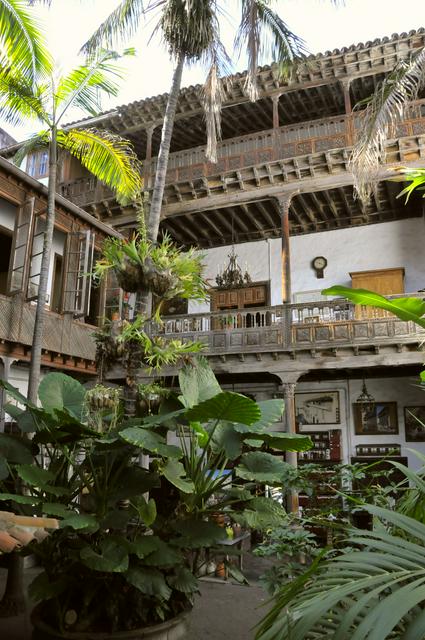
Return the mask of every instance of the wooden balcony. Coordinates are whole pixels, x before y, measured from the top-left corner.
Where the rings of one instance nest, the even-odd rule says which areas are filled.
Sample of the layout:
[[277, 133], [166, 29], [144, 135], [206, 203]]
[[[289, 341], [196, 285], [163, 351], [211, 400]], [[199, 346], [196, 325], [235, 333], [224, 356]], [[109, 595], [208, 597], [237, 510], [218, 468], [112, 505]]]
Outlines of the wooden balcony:
[[[356, 132], [361, 126], [361, 117], [357, 114], [330, 117], [267, 130], [222, 141], [218, 145], [218, 164], [208, 163], [205, 158], [205, 147], [201, 146], [170, 154], [167, 177], [167, 183], [189, 181], [221, 174], [226, 172], [312, 154], [325, 153], [330, 150], [351, 147], [356, 137]], [[73, 181], [63, 182], [60, 186], [61, 194], [79, 206], [85, 207], [113, 198], [112, 192], [93, 177], [85, 177]], [[425, 100], [419, 100], [411, 103], [405, 118], [397, 127], [394, 138], [403, 138], [425, 134]], [[150, 162], [150, 174], [154, 175], [156, 167], [156, 158]]]
[[[94, 371], [95, 345], [92, 335], [95, 327], [74, 320], [70, 314], [61, 315], [50, 311], [46, 311], [46, 316], [43, 340], [43, 350], [48, 358], [45, 362], [51, 361], [53, 365], [69, 364], [68, 368], [88, 369], [90, 373]], [[32, 342], [35, 313], [35, 304], [23, 301], [22, 296], [8, 296], [0, 295], [0, 343], [11, 345], [10, 352], [14, 354], [15, 347], [21, 348], [23, 354], [28, 355]], [[83, 360], [85, 364], [76, 362]]]
[[[233, 310], [222, 312], [167, 317], [161, 327], [152, 327], [151, 331], [168, 337], [199, 341], [204, 344], [208, 355], [217, 355], [229, 353], [252, 353], [323, 349], [372, 345], [376, 346], [388, 344], [398, 345], [418, 343], [423, 340], [425, 331], [413, 323], [399, 320], [393, 315], [381, 310], [367, 307], [359, 307], [340, 299], [328, 301]], [[423, 294], [405, 294], [423, 297]]]

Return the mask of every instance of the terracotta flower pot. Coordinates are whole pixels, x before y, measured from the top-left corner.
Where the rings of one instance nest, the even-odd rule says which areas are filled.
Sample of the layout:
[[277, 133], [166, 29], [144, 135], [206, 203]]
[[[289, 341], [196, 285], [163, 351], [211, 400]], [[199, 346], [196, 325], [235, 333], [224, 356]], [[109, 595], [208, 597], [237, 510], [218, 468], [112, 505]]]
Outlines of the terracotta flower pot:
[[114, 633], [96, 632], [78, 632], [66, 631], [62, 633], [56, 630], [42, 620], [40, 613], [39, 607], [36, 607], [31, 616], [32, 623], [35, 629], [34, 640], [186, 640], [188, 635], [189, 625], [190, 611], [184, 612], [172, 619], [163, 623], [137, 630], [113, 632]]

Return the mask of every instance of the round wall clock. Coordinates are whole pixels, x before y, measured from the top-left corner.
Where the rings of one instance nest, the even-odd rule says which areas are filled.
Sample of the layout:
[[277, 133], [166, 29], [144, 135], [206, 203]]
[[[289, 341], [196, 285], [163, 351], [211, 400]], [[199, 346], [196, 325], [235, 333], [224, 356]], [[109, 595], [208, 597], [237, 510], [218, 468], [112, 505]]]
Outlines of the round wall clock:
[[321, 256], [316, 256], [312, 261], [312, 266], [313, 268], [316, 272], [316, 277], [319, 278], [323, 278], [324, 276], [324, 269], [326, 268], [327, 264], [327, 260], [325, 257]]

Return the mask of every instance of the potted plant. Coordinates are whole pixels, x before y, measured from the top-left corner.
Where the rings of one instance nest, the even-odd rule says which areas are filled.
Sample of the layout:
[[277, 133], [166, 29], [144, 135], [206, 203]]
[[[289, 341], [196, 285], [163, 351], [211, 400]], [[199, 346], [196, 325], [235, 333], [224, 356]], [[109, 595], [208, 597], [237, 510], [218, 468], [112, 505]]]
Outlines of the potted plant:
[[[282, 400], [271, 400], [259, 403], [235, 393], [222, 391], [205, 360], [190, 361], [179, 373], [181, 395], [174, 399], [174, 411], [125, 420], [114, 395], [110, 406], [96, 405], [79, 382], [61, 373], [46, 374], [39, 388], [40, 407], [36, 407], [6, 382], [1, 385], [23, 408], [7, 405], [23, 432], [23, 437], [0, 434], [0, 475], [3, 491], [0, 498], [21, 514], [55, 516], [61, 526], [42, 542], [29, 545], [29, 550], [37, 555], [44, 570], [30, 586], [31, 597], [38, 602], [33, 618], [39, 637], [99, 640], [106, 638], [166, 638], [172, 627], [175, 639], [187, 637], [187, 616], [197, 589], [203, 550], [212, 548], [219, 554], [225, 531], [212, 520], [212, 514], [221, 513], [245, 526], [268, 527], [281, 523], [284, 511], [273, 499], [255, 496], [257, 483], [280, 484], [286, 464], [273, 454], [259, 450], [264, 443], [277, 451], [308, 449], [312, 444], [307, 436], [270, 431], [270, 426], [281, 417]], [[138, 465], [141, 454], [150, 458], [148, 469]], [[242, 579], [236, 568], [229, 566], [229, 572]]]

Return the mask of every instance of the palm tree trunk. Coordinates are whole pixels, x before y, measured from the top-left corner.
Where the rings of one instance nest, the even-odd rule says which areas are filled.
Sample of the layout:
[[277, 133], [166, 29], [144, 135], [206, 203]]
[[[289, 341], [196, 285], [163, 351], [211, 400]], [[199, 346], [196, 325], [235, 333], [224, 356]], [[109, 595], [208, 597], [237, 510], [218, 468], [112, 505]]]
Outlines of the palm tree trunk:
[[182, 52], [178, 58], [177, 64], [173, 74], [172, 84], [168, 99], [162, 130], [161, 141], [155, 178], [154, 186], [150, 208], [148, 223], [148, 237], [152, 242], [156, 242], [159, 228], [161, 210], [168, 164], [168, 160], [170, 147], [179, 92], [181, 84], [182, 74], [185, 58]]
[[49, 151], [49, 174], [46, 230], [44, 236], [43, 249], [40, 272], [38, 294], [34, 326], [29, 376], [28, 399], [35, 404], [37, 400], [38, 389], [40, 380], [41, 358], [44, 322], [50, 262], [54, 227], [55, 215], [56, 178], [57, 170], [57, 155], [56, 128], [54, 125], [51, 132], [51, 139]]
[[[36, 405], [40, 378], [42, 343], [46, 300], [55, 215], [55, 206], [57, 159], [56, 127], [52, 127], [52, 136], [49, 149], [49, 175], [46, 230], [44, 236], [37, 303], [34, 326], [30, 365], [28, 391], [28, 399]], [[0, 605], [0, 617], [16, 616], [26, 610], [26, 598], [23, 580], [23, 557], [13, 552], [10, 556], [5, 592]]]

